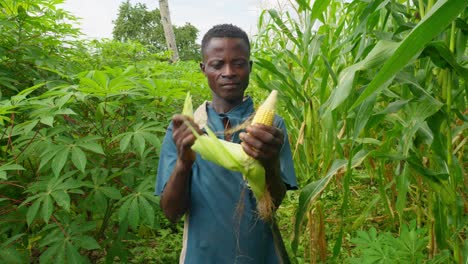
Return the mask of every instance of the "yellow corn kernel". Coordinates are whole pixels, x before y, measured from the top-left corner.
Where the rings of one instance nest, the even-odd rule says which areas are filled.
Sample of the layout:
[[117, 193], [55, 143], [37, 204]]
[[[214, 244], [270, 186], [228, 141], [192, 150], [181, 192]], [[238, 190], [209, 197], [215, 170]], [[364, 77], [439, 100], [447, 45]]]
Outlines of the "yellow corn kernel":
[[273, 90], [268, 97], [264, 102], [258, 109], [253, 119], [252, 124], [263, 124], [268, 126], [272, 126], [273, 124], [277, 99], [277, 91]]

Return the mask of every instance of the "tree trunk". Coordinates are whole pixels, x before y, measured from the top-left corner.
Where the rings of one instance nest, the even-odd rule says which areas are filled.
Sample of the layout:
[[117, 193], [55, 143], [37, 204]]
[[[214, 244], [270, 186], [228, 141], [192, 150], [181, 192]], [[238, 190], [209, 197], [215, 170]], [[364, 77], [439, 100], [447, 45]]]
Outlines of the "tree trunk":
[[171, 61], [174, 62], [178, 60], [179, 58], [175, 37], [171, 21], [170, 16], [168, 1], [169, 0], [159, 0], [159, 4], [161, 17], [161, 21], [162, 23], [165, 35], [166, 42], [168, 49], [172, 51], [172, 56]]

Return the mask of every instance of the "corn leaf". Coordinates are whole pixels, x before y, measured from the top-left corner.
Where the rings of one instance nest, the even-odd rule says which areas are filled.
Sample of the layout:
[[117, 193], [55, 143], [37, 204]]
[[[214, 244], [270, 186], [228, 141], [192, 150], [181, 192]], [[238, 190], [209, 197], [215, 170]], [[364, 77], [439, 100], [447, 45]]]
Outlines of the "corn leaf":
[[467, 0], [439, 0], [435, 4], [429, 12], [404, 40], [400, 43], [391, 57], [386, 62], [368, 86], [355, 102], [351, 108], [355, 108], [373, 93], [378, 92], [384, 88], [386, 83], [393, 78], [396, 73], [397, 73], [420, 52], [423, 50], [424, 46], [443, 31], [444, 31], [448, 24], [456, 18], [460, 12], [464, 10], [467, 4]]

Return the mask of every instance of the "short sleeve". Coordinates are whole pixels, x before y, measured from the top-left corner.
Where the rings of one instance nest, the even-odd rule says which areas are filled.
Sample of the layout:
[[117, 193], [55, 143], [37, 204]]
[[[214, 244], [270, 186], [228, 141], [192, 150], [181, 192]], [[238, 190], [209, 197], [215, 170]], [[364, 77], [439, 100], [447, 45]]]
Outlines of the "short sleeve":
[[288, 190], [294, 190], [298, 189], [297, 180], [292, 157], [292, 153], [291, 149], [288, 135], [284, 120], [281, 117], [277, 116], [275, 118], [275, 125], [283, 131], [284, 138], [284, 142], [282, 147], [280, 151], [280, 158], [281, 176], [283, 181], [286, 185]]
[[176, 163], [177, 159], [177, 150], [174, 142], [172, 136], [172, 121], [167, 130], [161, 147], [159, 160], [156, 178], [155, 195], [160, 196], [164, 189], [170, 177]]

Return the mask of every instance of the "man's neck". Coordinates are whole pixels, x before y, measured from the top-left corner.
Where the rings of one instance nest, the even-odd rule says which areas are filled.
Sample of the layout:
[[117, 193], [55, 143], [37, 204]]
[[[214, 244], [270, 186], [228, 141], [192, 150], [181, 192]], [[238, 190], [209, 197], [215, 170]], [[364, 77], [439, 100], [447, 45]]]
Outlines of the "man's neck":
[[226, 113], [238, 105], [242, 103], [243, 99], [234, 101], [228, 101], [220, 98], [214, 97], [211, 103], [211, 105], [216, 112], [219, 113]]

